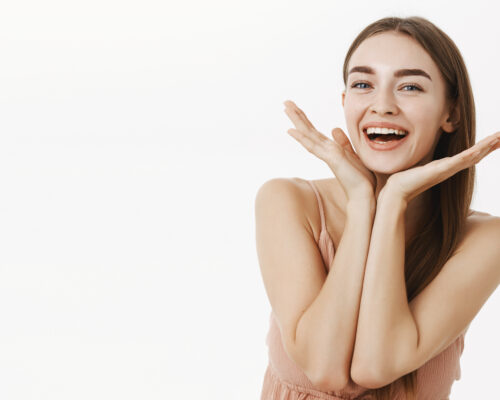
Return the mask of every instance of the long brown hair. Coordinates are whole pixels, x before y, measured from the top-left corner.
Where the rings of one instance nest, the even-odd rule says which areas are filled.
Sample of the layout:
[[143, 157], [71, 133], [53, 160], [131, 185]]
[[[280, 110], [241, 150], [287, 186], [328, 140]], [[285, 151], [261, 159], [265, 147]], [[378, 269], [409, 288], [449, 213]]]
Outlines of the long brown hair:
[[[433, 160], [454, 155], [472, 146], [475, 142], [475, 107], [471, 85], [464, 61], [458, 48], [448, 35], [428, 20], [419, 16], [406, 17], [387, 17], [373, 22], [360, 32], [351, 45], [346, 55], [343, 68], [343, 81], [347, 85], [348, 64], [353, 53], [364, 40], [373, 35], [384, 32], [391, 31], [407, 35], [416, 40], [427, 52], [439, 68], [446, 85], [446, 96], [455, 117], [455, 130], [451, 133], [442, 134], [434, 152]], [[431, 188], [432, 205], [423, 217], [423, 227], [407, 244], [405, 252], [405, 277], [408, 303], [420, 293], [438, 274], [455, 249], [463, 233], [473, 194], [475, 179], [475, 167], [473, 166], [457, 173], [441, 183]], [[403, 384], [407, 399], [416, 399], [417, 369], [401, 377], [395, 381], [381, 388], [369, 390], [377, 400], [389, 400], [397, 385]]]

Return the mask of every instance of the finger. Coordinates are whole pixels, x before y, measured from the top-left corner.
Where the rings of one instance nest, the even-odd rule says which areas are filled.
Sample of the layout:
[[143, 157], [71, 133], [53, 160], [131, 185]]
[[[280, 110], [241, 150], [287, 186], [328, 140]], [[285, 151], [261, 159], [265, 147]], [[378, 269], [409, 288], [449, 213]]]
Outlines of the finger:
[[473, 146], [471, 147], [483, 148], [487, 148], [497, 144], [499, 139], [500, 139], [500, 132], [495, 132], [497, 133], [488, 136], [477, 143]]
[[499, 135], [495, 134], [487, 137], [483, 139], [471, 147], [451, 157], [446, 157], [440, 160], [435, 160], [436, 168], [440, 169], [442, 175], [441, 180], [443, 180], [466, 168], [471, 167], [476, 164], [499, 145], [498, 139]]
[[308, 126], [312, 129], [316, 129], [315, 128], [311, 122], [309, 120], [304, 112], [300, 108], [295, 106], [295, 109], [297, 113], [301, 118], [307, 126]]
[[332, 141], [327, 139], [326, 141], [322, 138], [326, 139], [323, 135], [316, 131], [312, 132], [306, 132], [293, 128], [286, 131], [299, 142], [309, 151], [324, 161], [328, 163], [332, 161], [332, 156], [334, 159], [341, 158], [340, 147]]
[[500, 131], [495, 134], [482, 140], [471, 147], [453, 156], [450, 156], [435, 160], [423, 165], [413, 168], [420, 170], [420, 180], [424, 183], [418, 191], [414, 193], [412, 198], [416, 195], [445, 180], [462, 170], [471, 167], [491, 152], [500, 147], [500, 141], [496, 140], [500, 138]]
[[317, 143], [310, 136], [305, 134], [300, 130], [291, 128], [287, 132], [304, 146], [307, 150], [311, 152], [317, 147]]
[[293, 110], [289, 108], [287, 108], [284, 110], [287, 115], [295, 126], [296, 129], [304, 131], [312, 131], [311, 127], [305, 123], [299, 115]]
[[456, 162], [460, 164], [460, 161], [467, 163], [468, 160], [470, 167], [478, 162], [488, 154], [497, 148], [500, 142], [500, 134], [498, 131], [496, 134], [488, 136], [480, 141], [470, 148], [460, 153], [454, 157], [451, 158], [457, 158]]
[[309, 120], [306, 116], [304, 112], [297, 107], [293, 102], [288, 100], [284, 102], [286, 107], [284, 111], [289, 117], [298, 129], [306, 129], [315, 130], [314, 126]]
[[494, 146], [493, 144], [492, 151], [500, 148], [500, 141], [498, 141]]
[[320, 146], [325, 146], [329, 144], [334, 144], [334, 142], [330, 140], [324, 135], [315, 129], [304, 128], [296, 127], [296, 129], [289, 129], [288, 133], [296, 132], [296, 138], [300, 138], [305, 139], [311, 141], [311, 146], [314, 142], [314, 144]]
[[[304, 120], [302, 116], [296, 112], [296, 109], [290, 107], [286, 107], [284, 111], [285, 111], [295, 125], [296, 129], [290, 131], [296, 131], [302, 133], [295, 138], [309, 139], [313, 142], [309, 144], [310, 147], [313, 143], [319, 145], [324, 145], [327, 143], [334, 143], [324, 135], [315, 129], [313, 125], [306, 118]], [[287, 101], [285, 103], [293, 103], [291, 101]], [[291, 133], [289, 130], [288, 133]]]
[[286, 107], [284, 111], [285, 111], [295, 125], [297, 130], [302, 131], [302, 133], [306, 133], [310, 136], [311, 140], [319, 142], [317, 143], [323, 145], [327, 143], [331, 144], [331, 141], [324, 135], [319, 132], [307, 118], [303, 112], [303, 111], [298, 108], [295, 103], [287, 99], [284, 103]]
[[355, 154], [355, 153], [348, 138], [345, 134], [341, 129], [337, 127], [332, 130], [332, 136], [335, 141], [343, 148], [353, 154]]
[[481, 157], [477, 162], [488, 155], [495, 150], [499, 148], [500, 148], [500, 139], [498, 138], [496, 138], [488, 144], [488, 145], [485, 149], [480, 155]]

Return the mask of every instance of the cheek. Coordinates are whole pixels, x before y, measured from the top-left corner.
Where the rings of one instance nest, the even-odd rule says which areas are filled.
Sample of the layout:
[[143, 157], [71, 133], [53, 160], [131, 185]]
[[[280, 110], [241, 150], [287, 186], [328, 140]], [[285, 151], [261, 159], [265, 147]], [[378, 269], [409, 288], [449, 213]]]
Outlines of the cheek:
[[344, 104], [344, 114], [346, 122], [347, 127], [351, 134], [355, 134], [359, 128], [359, 124], [363, 117], [363, 113], [365, 109], [361, 102], [348, 101], [347, 98]]
[[412, 112], [410, 117], [413, 127], [417, 130], [419, 138], [418, 143], [420, 148], [430, 149], [433, 145], [437, 135], [440, 133], [440, 115], [436, 111], [437, 108], [435, 104], [427, 107], [419, 107]]
[[359, 111], [350, 107], [344, 107], [344, 113], [347, 131], [345, 132], [348, 136], [355, 151], [357, 154], [359, 151], [359, 147], [361, 139], [359, 136], [359, 124], [361, 120], [362, 116]]

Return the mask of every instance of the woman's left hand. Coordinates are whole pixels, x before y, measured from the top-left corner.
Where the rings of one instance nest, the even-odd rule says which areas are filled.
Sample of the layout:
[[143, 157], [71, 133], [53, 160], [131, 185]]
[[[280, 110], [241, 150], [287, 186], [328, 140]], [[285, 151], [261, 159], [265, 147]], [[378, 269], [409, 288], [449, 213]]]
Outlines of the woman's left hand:
[[447, 157], [432, 161], [427, 164], [392, 174], [388, 179], [383, 189], [379, 194], [379, 198], [387, 194], [400, 198], [407, 203], [419, 194], [459, 172], [476, 164], [487, 155], [500, 147], [500, 131], [483, 139], [471, 147], [453, 156]]

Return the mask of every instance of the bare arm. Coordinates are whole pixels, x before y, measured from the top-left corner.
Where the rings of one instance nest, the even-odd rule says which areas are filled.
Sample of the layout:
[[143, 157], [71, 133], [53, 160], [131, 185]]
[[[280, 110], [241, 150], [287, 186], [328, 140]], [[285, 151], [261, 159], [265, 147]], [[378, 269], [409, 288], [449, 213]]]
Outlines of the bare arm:
[[[290, 354], [320, 389], [328, 391], [341, 389], [349, 382], [351, 362], [364, 272], [375, 210], [375, 198], [374, 194], [375, 176], [365, 167], [352, 147], [346, 134], [339, 127], [332, 130], [333, 141], [317, 131], [302, 111], [292, 101], [285, 101], [286, 112], [297, 128], [286, 131], [310, 152], [325, 162], [334, 173], [347, 197], [345, 228], [328, 275], [324, 271], [317, 246], [310, 234], [306, 234], [303, 226], [290, 225], [288, 229], [281, 228], [279, 234], [290, 248], [295, 244], [298, 248], [291, 251], [282, 250], [283, 243], [267, 244], [273, 236], [263, 228], [259, 237], [262, 269], [271, 302], [284, 332], [285, 344]], [[304, 212], [291, 210], [280, 221], [281, 227]], [[277, 289], [275, 284], [284, 280], [286, 287]], [[276, 206], [273, 212], [266, 215], [276, 215]], [[287, 204], [286, 197], [280, 200]], [[262, 212], [261, 220], [266, 220]], [[266, 272], [275, 269], [274, 273]]]
[[371, 388], [381, 387], [418, 368], [449, 346], [467, 327], [500, 282], [500, 270], [498, 266], [500, 251], [497, 245], [500, 235], [500, 218], [491, 219], [468, 232], [434, 279], [408, 304], [404, 272], [405, 250], [405, 212], [410, 201], [421, 193], [463, 169], [469, 167], [500, 146], [496, 140], [500, 136], [499, 132], [484, 139], [461, 153], [412, 168], [391, 175], [377, 200], [376, 214], [366, 266], [351, 372], [352, 379], [360, 385]]
[[[398, 341], [402, 334], [417, 344], [418, 333], [407, 300], [404, 270], [405, 244], [405, 230], [404, 219], [406, 207], [403, 201], [384, 202], [379, 200], [377, 204], [377, 208], [364, 279], [355, 348], [355, 354], [353, 355], [352, 376], [357, 383], [369, 387], [377, 387], [380, 378], [387, 375], [387, 371], [381, 369], [395, 363], [388, 358], [396, 356], [395, 352], [405, 350], [397, 347]], [[386, 362], [377, 362], [375, 367], [375, 361], [386, 360]]]
[[327, 278], [317, 297], [299, 320], [296, 332], [296, 338], [293, 344], [296, 352], [308, 354], [309, 358], [313, 360], [318, 372], [317, 386], [325, 391], [338, 390], [346, 385], [349, 379], [362, 287], [363, 278], [374, 216], [375, 207], [374, 202], [365, 201], [353, 202], [348, 203], [346, 210], [346, 220], [345, 227]]
[[345, 229], [329, 273], [326, 273], [319, 249], [304, 208], [306, 199], [305, 192], [295, 183], [286, 179], [272, 179], [264, 184], [259, 190], [255, 200], [257, 253], [265, 288], [275, 316], [278, 321], [285, 350], [319, 390], [341, 390], [348, 383], [361, 288], [360, 284], [364, 268], [373, 218], [374, 205], [372, 201], [365, 199], [348, 203]]

